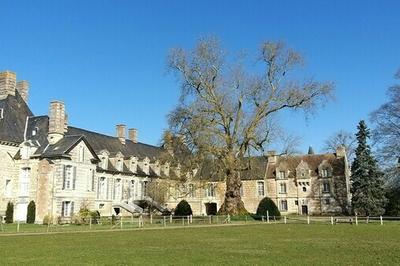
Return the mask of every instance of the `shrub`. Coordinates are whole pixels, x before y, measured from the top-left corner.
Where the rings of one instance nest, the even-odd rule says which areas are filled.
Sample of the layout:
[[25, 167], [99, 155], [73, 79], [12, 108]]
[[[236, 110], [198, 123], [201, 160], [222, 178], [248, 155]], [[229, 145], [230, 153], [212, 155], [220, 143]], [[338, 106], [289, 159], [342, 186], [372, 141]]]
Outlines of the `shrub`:
[[28, 203], [27, 212], [27, 220], [26, 220], [28, 224], [32, 224], [35, 223], [36, 207], [35, 203], [34, 201], [30, 201], [29, 205]]
[[43, 225], [47, 225], [52, 224], [52, 216], [49, 215], [45, 215], [43, 219]]
[[92, 220], [92, 224], [98, 224], [100, 221], [100, 215], [99, 211], [91, 211], [90, 214]]
[[13, 223], [14, 206], [15, 205], [11, 202], [8, 202], [6, 212], [6, 223]]
[[270, 216], [280, 216], [280, 213], [275, 203], [270, 198], [266, 197], [265, 198], [261, 200], [258, 206], [256, 214], [260, 216], [267, 216], [267, 210], [269, 215]]
[[177, 216], [183, 216], [192, 215], [192, 210], [190, 204], [185, 200], [183, 200], [179, 202], [175, 209], [175, 210], [174, 214]]

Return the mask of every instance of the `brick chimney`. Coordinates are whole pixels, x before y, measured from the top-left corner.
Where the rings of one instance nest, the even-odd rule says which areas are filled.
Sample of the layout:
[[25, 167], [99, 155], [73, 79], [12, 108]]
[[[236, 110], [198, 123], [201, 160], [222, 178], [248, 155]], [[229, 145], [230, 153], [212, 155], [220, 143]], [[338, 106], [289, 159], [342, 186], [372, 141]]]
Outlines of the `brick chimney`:
[[267, 151], [266, 157], [267, 156], [268, 163], [273, 163], [273, 164], [277, 162], [277, 157], [278, 157], [276, 153], [276, 151]]
[[137, 129], [133, 128], [132, 128], [128, 130], [129, 139], [134, 143], [137, 143], [138, 132]]
[[122, 124], [118, 124], [120, 125], [116, 125], [116, 133], [119, 140], [124, 146], [125, 144], [126, 138], [125, 133], [126, 135], [126, 125]]
[[49, 116], [49, 125], [48, 140], [50, 144], [54, 144], [64, 137], [64, 135], [67, 130], [67, 117], [65, 111], [65, 106], [63, 102], [59, 101], [53, 101], [50, 103]]
[[26, 103], [28, 103], [29, 85], [28, 81], [24, 80], [20, 81], [19, 80], [16, 84], [16, 88], [18, 92]]
[[5, 98], [9, 95], [15, 95], [16, 85], [16, 75], [14, 72], [10, 71], [3, 71], [5, 72], [0, 72], [0, 99], [4, 99]]
[[336, 150], [336, 157], [339, 158], [346, 157], [346, 150], [344, 146], [338, 146]]

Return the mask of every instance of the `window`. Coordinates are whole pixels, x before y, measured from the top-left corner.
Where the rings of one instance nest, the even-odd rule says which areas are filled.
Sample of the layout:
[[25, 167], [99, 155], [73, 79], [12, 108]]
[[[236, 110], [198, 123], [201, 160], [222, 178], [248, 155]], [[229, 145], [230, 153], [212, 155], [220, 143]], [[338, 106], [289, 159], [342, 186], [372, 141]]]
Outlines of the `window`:
[[123, 171], [123, 162], [120, 158], [118, 161], [117, 159], [116, 165], [116, 169], [119, 171]]
[[277, 179], [286, 179], [286, 172], [284, 171], [279, 171], [277, 174]]
[[122, 192], [121, 179], [116, 179], [114, 183], [114, 191], [113, 195], [114, 195], [113, 199], [116, 200], [121, 200]]
[[298, 200], [295, 200], [295, 205], [298, 206]]
[[327, 198], [325, 200], [324, 198], [324, 202], [326, 205], [330, 205], [330, 200], [331, 199]]
[[306, 187], [302, 187], [302, 191], [305, 192], [307, 192], [307, 188]]
[[4, 109], [2, 108], [0, 108], [0, 119], [3, 119], [4, 117]]
[[321, 176], [324, 177], [328, 177], [329, 174], [328, 169], [322, 169], [321, 172]]
[[35, 127], [32, 131], [32, 136], [36, 136], [38, 132], [39, 128], [38, 130], [38, 127]]
[[288, 200], [281, 200], [279, 206], [280, 204], [280, 210], [282, 211], [286, 211], [288, 210], [287, 201]]
[[107, 189], [106, 178], [104, 177], [100, 177], [99, 182], [99, 198], [104, 199], [106, 199], [107, 193]]
[[5, 197], [10, 198], [12, 195], [12, 186], [11, 179], [7, 179], [5, 182], [5, 189], [4, 193]]
[[84, 146], [80, 146], [79, 148], [78, 161], [80, 162], [84, 162], [85, 150]]
[[262, 181], [258, 181], [257, 184], [257, 192], [258, 196], [264, 196], [265, 194], [264, 186], [264, 182]]
[[188, 195], [190, 198], [194, 198], [195, 196], [195, 189], [193, 184], [189, 184], [188, 187]]
[[137, 162], [133, 160], [131, 162], [130, 170], [134, 173], [138, 172], [137, 171]]
[[76, 177], [75, 172], [76, 174], [75, 167], [69, 165], [67, 166], [63, 166], [64, 168], [63, 188], [63, 190], [68, 189], [75, 189]]
[[323, 193], [330, 193], [330, 185], [329, 181], [324, 181], [323, 184]]
[[63, 217], [71, 217], [73, 215], [74, 211], [74, 202], [68, 201], [63, 201], [62, 204], [62, 209], [61, 213]]
[[215, 197], [215, 185], [211, 183], [210, 182], [207, 186], [206, 191], [206, 196], [209, 197]]
[[30, 175], [30, 168], [23, 168], [22, 170], [21, 168], [20, 179], [20, 196], [29, 196]]
[[131, 180], [130, 184], [130, 188], [129, 193], [131, 198], [134, 198], [135, 196], [135, 180]]
[[280, 183], [280, 193], [282, 194], [286, 194], [287, 192], [286, 187], [286, 183]]
[[103, 169], [107, 169], [108, 163], [108, 161], [106, 157], [102, 157], [101, 159], [101, 163], [100, 167]]
[[95, 171], [93, 170], [91, 170], [91, 191], [94, 191], [95, 189]]
[[148, 185], [148, 181], [143, 181], [143, 193], [144, 197], [147, 197], [148, 196], [147, 189]]

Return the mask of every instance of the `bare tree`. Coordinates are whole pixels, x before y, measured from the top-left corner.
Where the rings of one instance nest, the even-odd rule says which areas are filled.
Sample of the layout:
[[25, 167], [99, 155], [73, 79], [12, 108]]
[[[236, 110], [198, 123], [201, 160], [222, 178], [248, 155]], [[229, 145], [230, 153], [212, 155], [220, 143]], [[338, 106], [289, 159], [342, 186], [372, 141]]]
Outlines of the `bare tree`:
[[318, 107], [329, 99], [333, 90], [333, 84], [329, 82], [318, 82], [311, 79], [303, 81], [290, 79], [290, 73], [303, 62], [301, 56], [281, 43], [266, 42], [261, 45], [257, 58], [262, 67], [261, 71], [248, 72], [245, 64], [229, 58], [226, 52], [215, 38], [206, 38], [200, 40], [193, 50], [188, 51], [178, 48], [171, 51], [168, 62], [169, 68], [177, 74], [182, 88], [179, 105], [171, 113], [169, 117], [170, 128], [174, 133], [183, 136], [187, 146], [192, 148], [195, 156], [212, 159], [223, 173], [226, 184], [226, 190], [224, 202], [218, 213], [240, 214], [247, 212], [241, 199], [240, 192], [241, 181], [240, 172], [248, 168], [245, 158], [254, 153], [264, 154], [264, 149], [271, 143], [274, 130], [273, 118], [284, 109], [302, 110], [306, 112], [314, 111]]
[[346, 150], [346, 154], [348, 159], [351, 161], [354, 159], [356, 144], [356, 140], [355, 135], [349, 132], [343, 130], [339, 130], [341, 131], [336, 132], [325, 141], [325, 145], [324, 150], [327, 152], [335, 152], [338, 147], [343, 146]]
[[[385, 169], [385, 175], [389, 185], [400, 186], [400, 170], [399, 166], [400, 160], [400, 84], [395, 84], [387, 90], [388, 101], [382, 105], [377, 110], [372, 113], [370, 118], [374, 125], [374, 128], [372, 132], [372, 137], [377, 148], [378, 157], [377, 157], [380, 163]], [[395, 78], [400, 80], [400, 70], [396, 73]]]

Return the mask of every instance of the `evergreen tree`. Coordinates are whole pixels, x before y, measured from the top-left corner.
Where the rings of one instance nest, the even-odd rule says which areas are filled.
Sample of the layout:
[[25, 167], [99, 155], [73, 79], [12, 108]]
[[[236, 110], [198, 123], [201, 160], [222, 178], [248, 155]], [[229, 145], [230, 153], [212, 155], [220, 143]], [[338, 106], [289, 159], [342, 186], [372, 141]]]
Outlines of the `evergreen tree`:
[[35, 223], [36, 207], [35, 203], [34, 201], [30, 201], [29, 205], [28, 203], [27, 212], [27, 223], [31, 224]]
[[279, 210], [273, 200], [267, 197], [264, 197], [260, 202], [258, 206], [256, 214], [260, 216], [267, 216], [267, 214], [270, 216], [279, 216], [281, 215]]
[[14, 206], [12, 202], [8, 202], [6, 212], [6, 223], [13, 223]]
[[384, 207], [386, 202], [383, 177], [383, 173], [379, 171], [376, 160], [372, 156], [370, 148], [367, 141], [370, 137], [370, 132], [365, 122], [361, 120], [358, 126], [357, 140], [358, 146], [356, 149], [356, 156], [351, 167], [352, 174], [351, 179], [352, 184], [351, 189], [353, 210], [358, 213], [365, 215], [380, 215], [384, 213]]
[[192, 215], [192, 210], [190, 204], [185, 200], [183, 200], [179, 202], [175, 209], [174, 214], [177, 216], [183, 216]]

